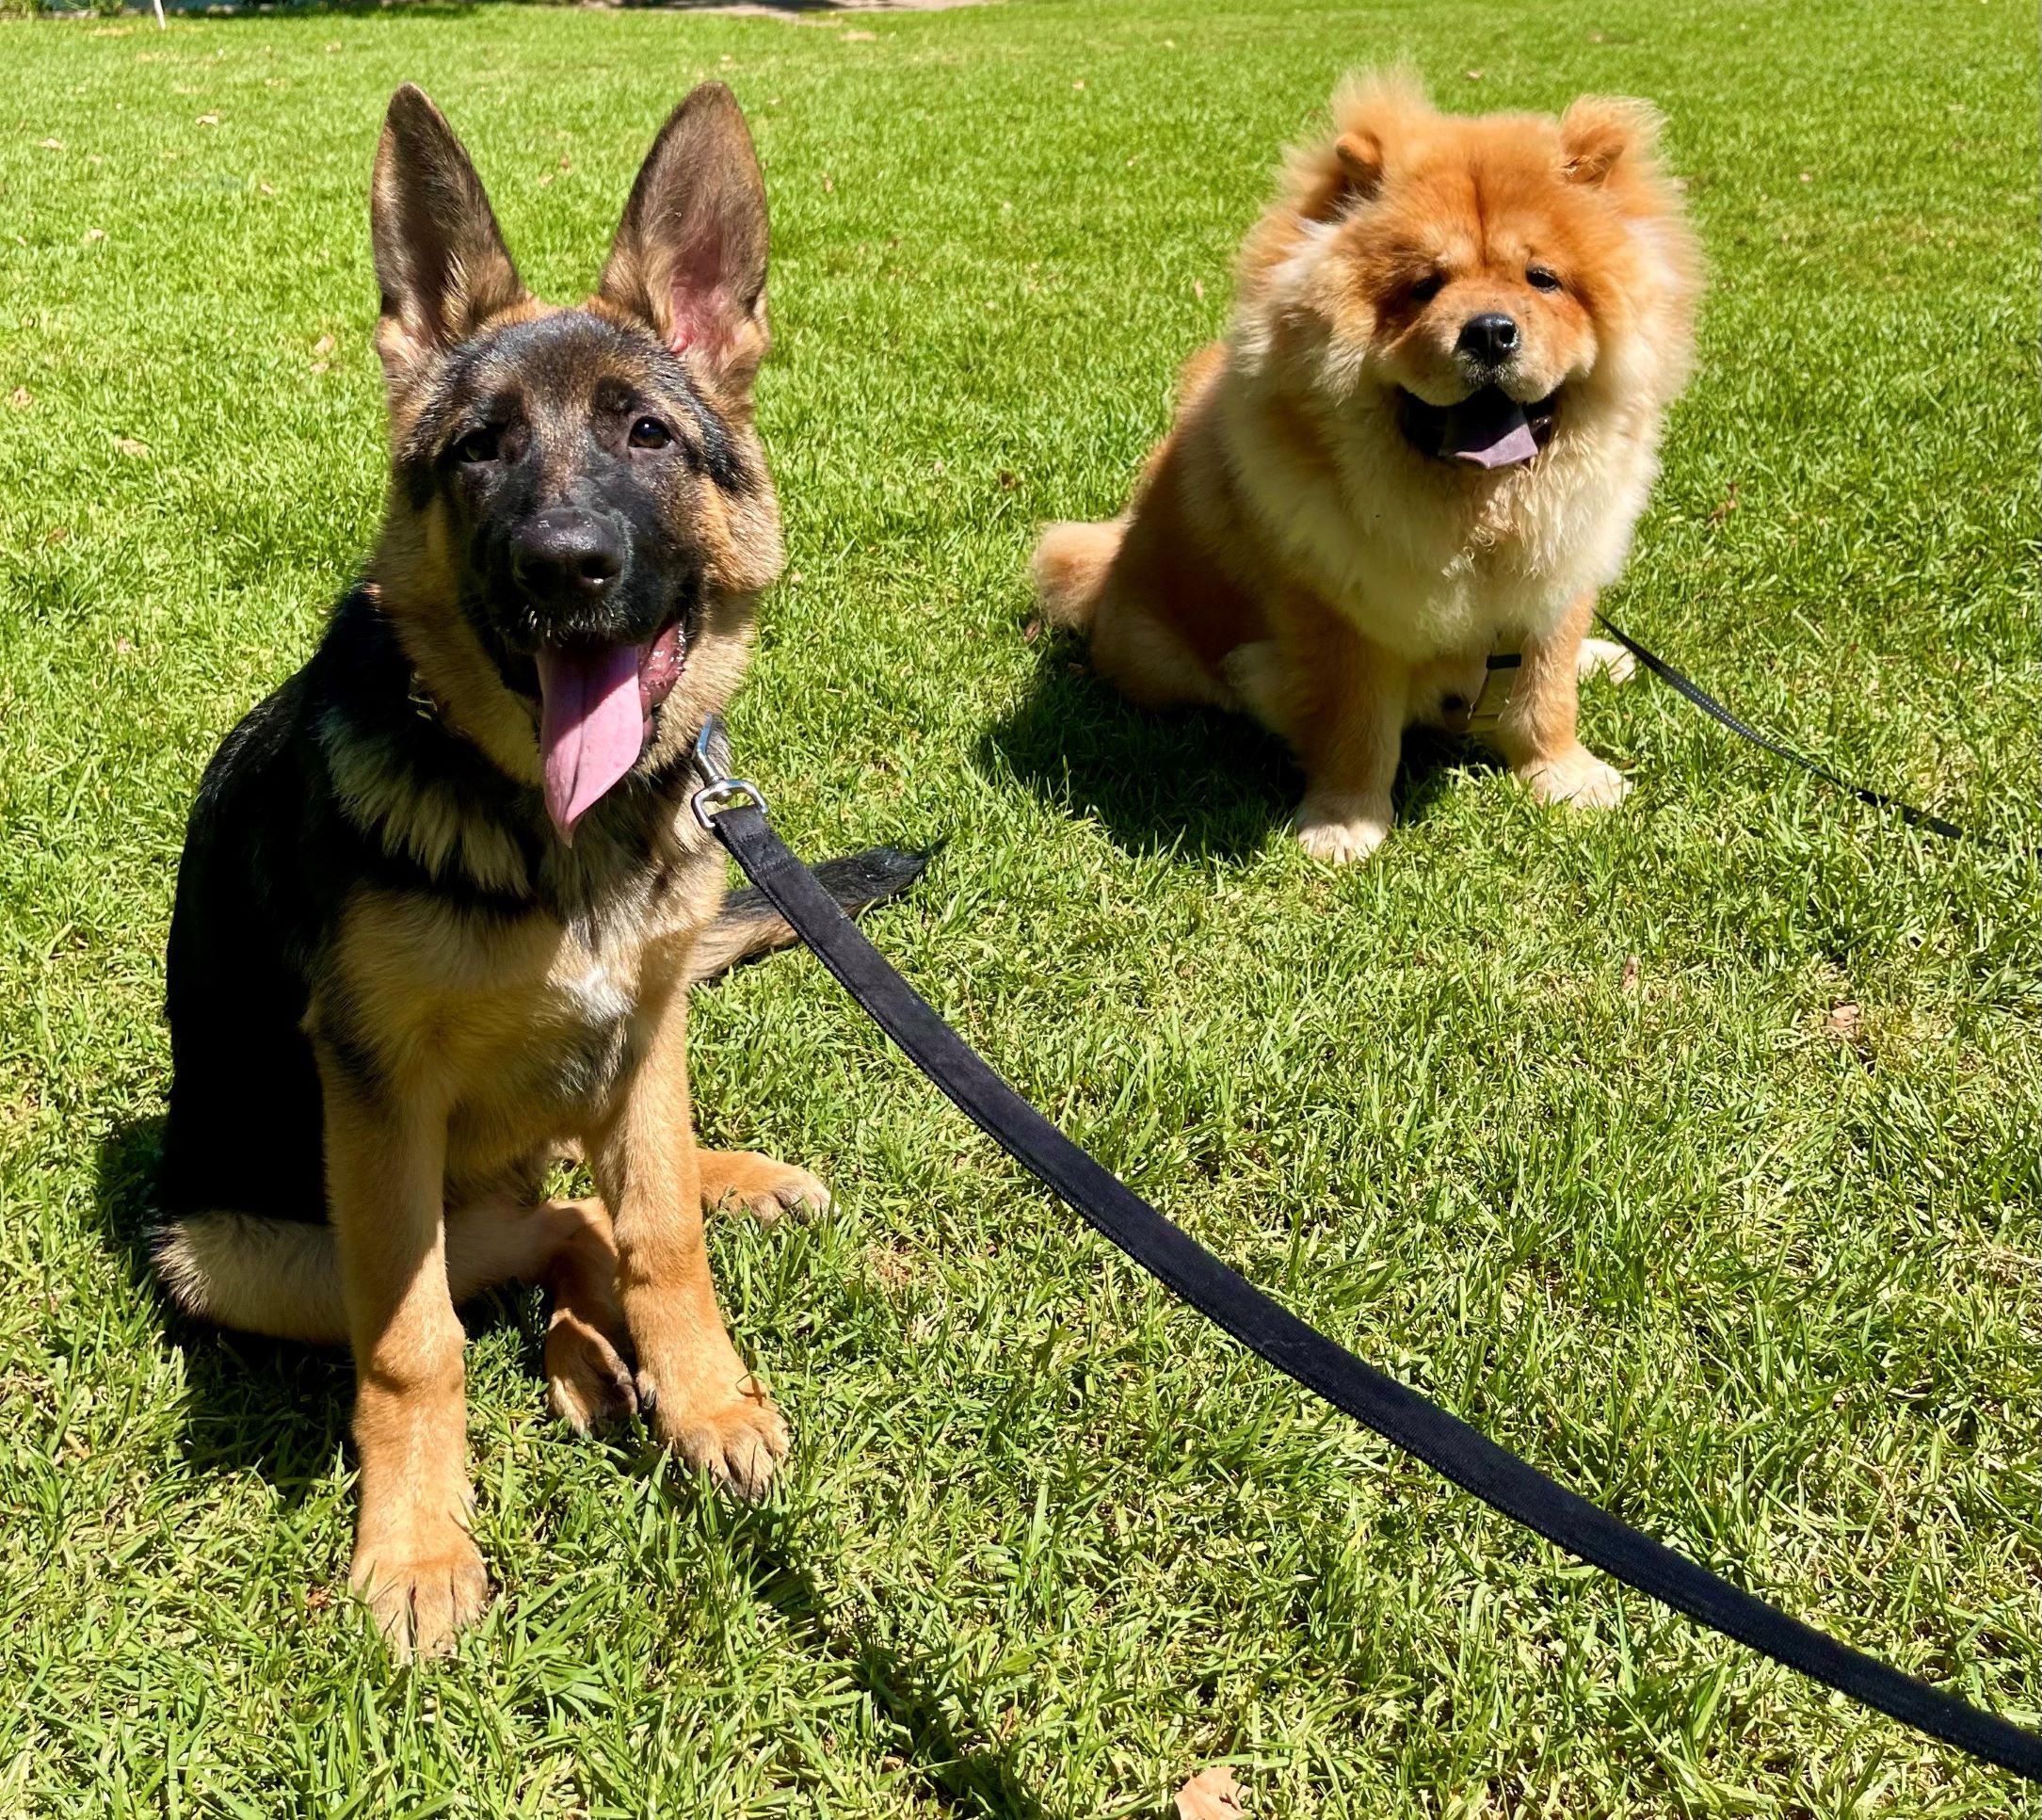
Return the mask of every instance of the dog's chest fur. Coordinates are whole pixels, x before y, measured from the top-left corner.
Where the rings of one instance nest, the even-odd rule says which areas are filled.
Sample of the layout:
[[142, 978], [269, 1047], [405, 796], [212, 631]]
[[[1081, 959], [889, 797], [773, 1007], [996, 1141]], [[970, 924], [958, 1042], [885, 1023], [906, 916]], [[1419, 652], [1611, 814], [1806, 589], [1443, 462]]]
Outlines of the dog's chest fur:
[[1226, 434], [1237, 452], [1230, 466], [1256, 522], [1323, 601], [1372, 639], [1416, 664], [1481, 652], [1545, 634], [1582, 593], [1604, 584], [1619, 571], [1656, 467], [1651, 439], [1633, 426], [1600, 423], [1550, 450], [1537, 466], [1479, 494], [1418, 468], [1392, 424], [1361, 412], [1351, 422], [1309, 415], [1273, 388], [1238, 384], [1220, 401]]
[[314, 1000], [312, 1018], [323, 1033], [373, 1052], [377, 1071], [447, 1106], [452, 1127], [516, 1130], [523, 1140], [565, 1132], [599, 1116], [683, 990], [689, 949], [722, 896], [720, 867], [709, 853], [675, 850], [577, 901], [537, 905], [518, 914], [479, 910], [442, 897], [363, 889], [351, 897], [338, 931], [328, 985]]

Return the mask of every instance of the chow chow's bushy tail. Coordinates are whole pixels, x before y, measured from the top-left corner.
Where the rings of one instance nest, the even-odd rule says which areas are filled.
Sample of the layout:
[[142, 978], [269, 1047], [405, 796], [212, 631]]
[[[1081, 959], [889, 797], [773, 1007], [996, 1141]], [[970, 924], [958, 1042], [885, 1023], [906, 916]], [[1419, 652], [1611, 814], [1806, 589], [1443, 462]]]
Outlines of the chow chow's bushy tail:
[[1125, 517], [1099, 523], [1067, 522], [1046, 526], [1031, 560], [1031, 573], [1044, 617], [1053, 624], [1081, 631], [1089, 627], [1095, 616], [1107, 573], [1124, 538], [1127, 525]]

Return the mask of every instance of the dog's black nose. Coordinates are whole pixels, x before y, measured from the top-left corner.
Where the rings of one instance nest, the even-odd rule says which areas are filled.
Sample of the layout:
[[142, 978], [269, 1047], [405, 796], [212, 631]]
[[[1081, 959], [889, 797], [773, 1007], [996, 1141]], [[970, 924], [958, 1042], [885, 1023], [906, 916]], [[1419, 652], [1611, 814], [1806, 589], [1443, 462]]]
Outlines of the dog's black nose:
[[512, 571], [519, 585], [536, 597], [562, 602], [586, 603], [600, 600], [623, 572], [627, 549], [620, 528], [612, 518], [575, 507], [559, 507], [540, 511], [523, 523], [512, 540]]
[[1465, 324], [1458, 338], [1456, 351], [1488, 366], [1500, 365], [1518, 346], [1519, 336], [1518, 325], [1509, 315], [1495, 311], [1471, 316]]

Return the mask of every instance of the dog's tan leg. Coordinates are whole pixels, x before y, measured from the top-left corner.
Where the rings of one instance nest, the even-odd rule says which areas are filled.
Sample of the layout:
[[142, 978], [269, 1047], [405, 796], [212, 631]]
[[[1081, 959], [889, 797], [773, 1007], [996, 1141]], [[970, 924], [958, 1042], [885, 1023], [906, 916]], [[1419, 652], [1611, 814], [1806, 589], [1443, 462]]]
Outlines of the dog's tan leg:
[[1586, 627], [1592, 620], [1596, 596], [1583, 595], [1551, 635], [1526, 643], [1517, 685], [1495, 731], [1495, 745], [1539, 801], [1599, 808], [1615, 807], [1631, 787], [1616, 770], [1588, 751], [1577, 737], [1578, 693]]
[[1095, 670], [1138, 706], [1152, 708], [1197, 705], [1234, 706], [1226, 689], [1206, 670], [1195, 652], [1172, 628], [1145, 608], [1109, 591], [1100, 606], [1091, 633], [1090, 654]]
[[1309, 786], [1296, 813], [1294, 828], [1298, 842], [1313, 856], [1340, 863], [1366, 859], [1387, 839], [1391, 824], [1391, 793], [1400, 754], [1408, 689], [1407, 670], [1398, 660], [1342, 627], [1324, 630], [1305, 654], [1289, 658], [1294, 666], [1305, 663], [1293, 686], [1296, 701], [1288, 736], [1305, 765]]
[[609, 1216], [601, 1202], [593, 1198], [568, 1203], [549, 1203], [542, 1209], [559, 1234], [543, 1277], [553, 1300], [544, 1349], [551, 1406], [557, 1414], [582, 1434], [634, 1412], [637, 1407], [627, 1323], [619, 1297], [616, 1280], [617, 1256]]
[[791, 1212], [813, 1218], [827, 1212], [831, 1202], [825, 1184], [808, 1171], [756, 1152], [697, 1151], [704, 1209], [714, 1211], [732, 1204], [768, 1223]]
[[442, 1654], [487, 1603], [488, 1574], [469, 1531], [473, 1504], [467, 1473], [461, 1329], [448, 1279], [442, 1203], [445, 1126], [438, 1110], [395, 1098], [378, 1105], [322, 1056], [329, 1199], [358, 1387], [354, 1426], [360, 1467], [360, 1518], [350, 1581], [367, 1603], [395, 1655]]
[[762, 1495], [790, 1444], [783, 1419], [731, 1343], [716, 1297], [704, 1236], [702, 1173], [694, 1142], [685, 1068], [684, 1001], [677, 990], [649, 1014], [657, 1017], [645, 1054], [602, 1122], [588, 1132], [586, 1149], [600, 1191], [612, 1215], [619, 1297], [636, 1356], [638, 1402], [656, 1433], [690, 1463], [748, 1498]]
[[544, 1345], [550, 1402], [556, 1414], [582, 1433], [635, 1410], [628, 1333], [615, 1287], [616, 1257], [609, 1218], [600, 1200], [523, 1202], [506, 1198], [476, 1201], [447, 1215], [447, 1272], [456, 1304], [496, 1283], [514, 1280], [543, 1282], [552, 1303]]

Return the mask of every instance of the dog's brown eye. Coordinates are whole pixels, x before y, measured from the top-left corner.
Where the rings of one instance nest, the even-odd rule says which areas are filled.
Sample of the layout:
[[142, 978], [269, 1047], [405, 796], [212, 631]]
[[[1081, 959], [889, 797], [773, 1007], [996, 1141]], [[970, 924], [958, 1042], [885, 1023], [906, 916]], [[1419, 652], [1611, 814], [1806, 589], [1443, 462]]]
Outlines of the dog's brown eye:
[[1420, 279], [1411, 285], [1409, 293], [1412, 301], [1421, 304], [1428, 303], [1436, 298], [1444, 286], [1445, 281], [1444, 275], [1436, 272]]
[[1533, 266], [1526, 271], [1526, 280], [1533, 287], [1547, 292], [1558, 291], [1561, 287], [1561, 281], [1556, 273], [1549, 268], [1539, 266]]
[[455, 450], [457, 459], [465, 464], [479, 464], [491, 462], [497, 459], [500, 449], [500, 431], [494, 427], [486, 427], [472, 432], [458, 443]]
[[640, 418], [633, 425], [629, 434], [629, 446], [641, 449], [658, 449], [668, 445], [672, 439], [670, 431], [656, 419], [648, 416]]

